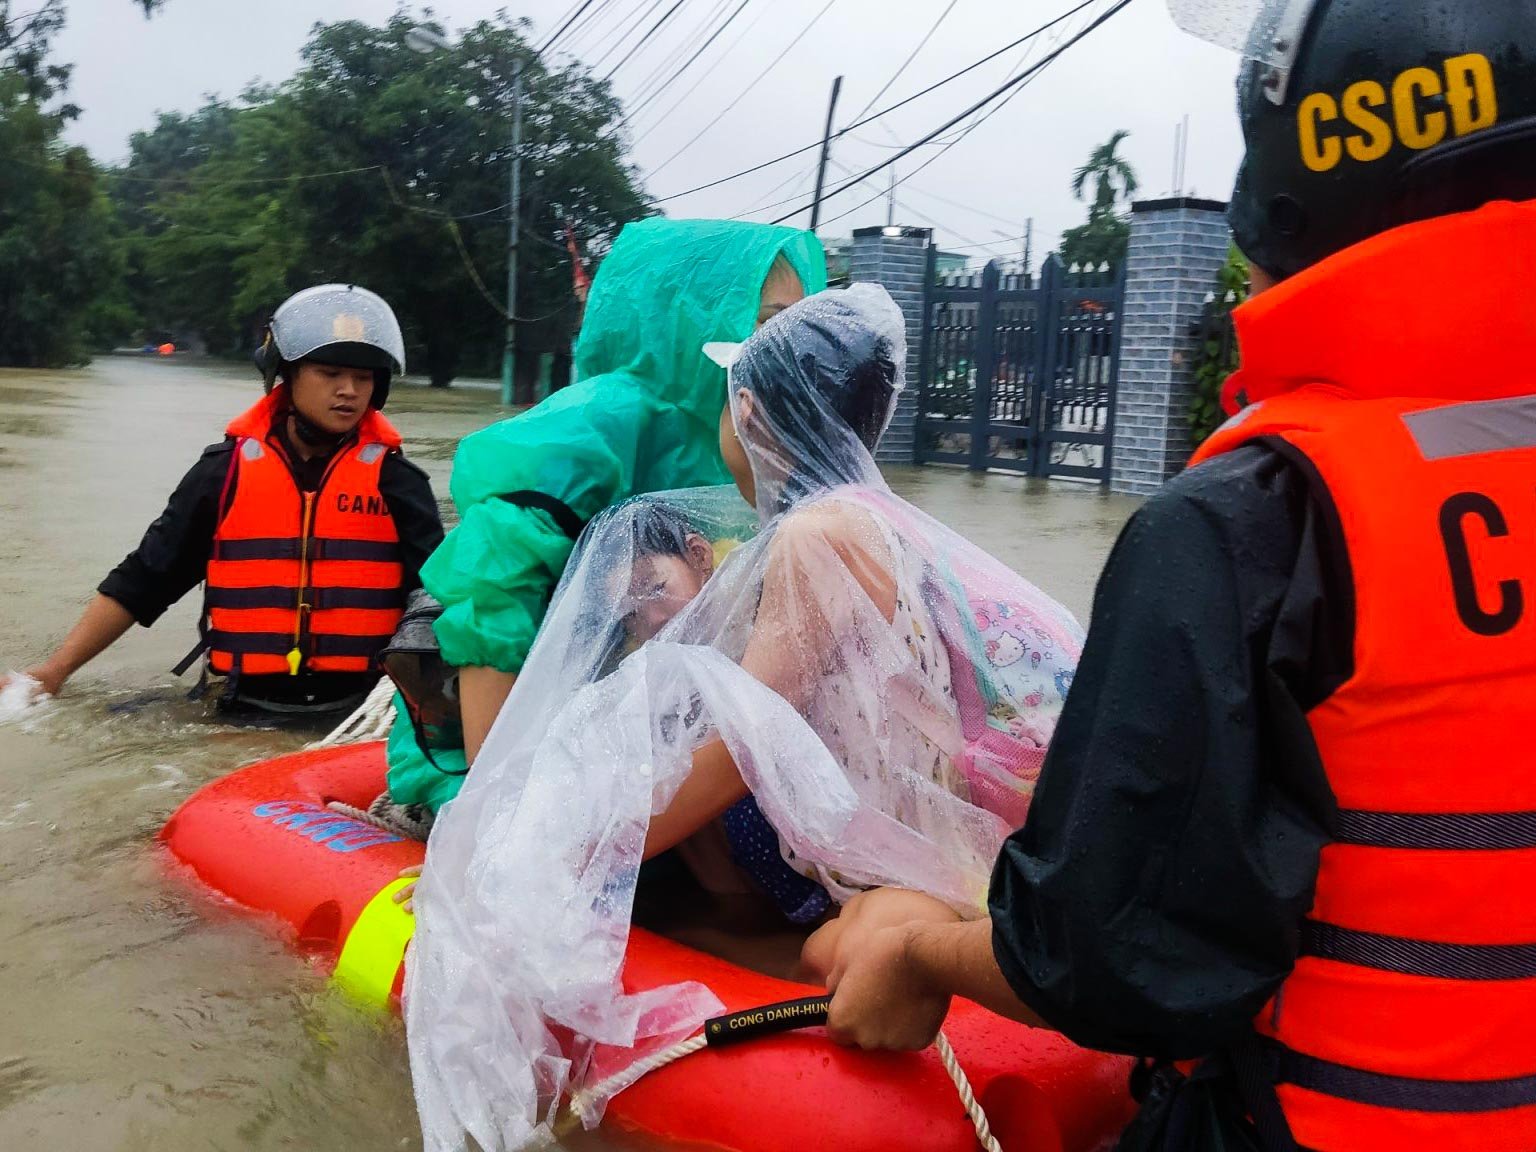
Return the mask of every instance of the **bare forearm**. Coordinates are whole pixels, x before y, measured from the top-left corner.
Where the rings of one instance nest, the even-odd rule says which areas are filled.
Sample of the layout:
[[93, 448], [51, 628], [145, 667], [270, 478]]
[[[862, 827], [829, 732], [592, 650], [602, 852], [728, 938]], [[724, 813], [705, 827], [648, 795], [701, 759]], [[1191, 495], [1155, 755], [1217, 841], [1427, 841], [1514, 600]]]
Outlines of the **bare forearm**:
[[68, 678], [118, 640], [135, 623], [132, 614], [113, 598], [98, 594], [90, 603], [58, 649], [32, 672], [50, 692], [56, 692]]
[[694, 754], [692, 771], [665, 811], [653, 817], [647, 833], [644, 856], [649, 859], [686, 839], [747, 795], [748, 790], [724, 742], [716, 740]]
[[1051, 1027], [1019, 1000], [998, 965], [992, 948], [992, 923], [990, 918], [951, 924], [916, 922], [906, 928], [905, 960], [919, 980], [938, 991], [972, 1000], [996, 1014], [1037, 1027]]
[[460, 670], [459, 685], [466, 759], [466, 764], [473, 765], [488, 734], [515, 684], [515, 675], [484, 667], [467, 667]]

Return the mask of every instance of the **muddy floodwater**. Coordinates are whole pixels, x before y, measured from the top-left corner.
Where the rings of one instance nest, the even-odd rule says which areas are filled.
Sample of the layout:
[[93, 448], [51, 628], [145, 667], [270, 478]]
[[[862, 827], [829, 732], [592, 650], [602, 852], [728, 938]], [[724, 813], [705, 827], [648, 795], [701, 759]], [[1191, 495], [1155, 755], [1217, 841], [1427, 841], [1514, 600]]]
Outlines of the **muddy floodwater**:
[[[322, 972], [287, 949], [268, 924], [219, 906], [170, 872], [153, 836], [174, 808], [199, 786], [245, 763], [296, 749], [317, 734], [238, 729], [213, 721], [168, 671], [193, 643], [198, 597], [194, 592], [149, 631], [139, 628], [76, 677], [59, 701], [0, 731], [0, 1146], [8, 1152], [247, 1149], [382, 1150], [420, 1147], [401, 1027], [355, 1011], [328, 988]], [[234, 365], [107, 357], [78, 372], [0, 372], [0, 669], [27, 666], [57, 642], [105, 573], [132, 548], [179, 478], [230, 418], [260, 395], [255, 373]], [[1133, 503], [1083, 488], [928, 469], [892, 474], [895, 489], [1028, 575], [1086, 619], [1094, 580]], [[453, 448], [459, 437], [499, 417], [493, 390], [465, 387], [443, 392], [396, 385], [389, 410], [445, 506]], [[586, 1149], [633, 1147], [599, 1135], [572, 1146]]]

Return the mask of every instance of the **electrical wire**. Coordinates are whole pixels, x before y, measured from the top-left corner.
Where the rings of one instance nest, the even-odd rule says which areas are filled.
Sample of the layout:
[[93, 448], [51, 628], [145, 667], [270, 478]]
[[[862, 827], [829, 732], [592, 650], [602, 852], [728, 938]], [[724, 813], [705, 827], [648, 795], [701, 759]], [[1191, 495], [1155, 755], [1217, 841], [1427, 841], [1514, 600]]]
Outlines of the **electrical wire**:
[[765, 193], [750, 207], [729, 218], [732, 219], [741, 219], [756, 212], [768, 210], [799, 199], [802, 193], [796, 193], [785, 199], [768, 202], [788, 187], [804, 184], [814, 177], [818, 165], [813, 164], [807, 168], [792, 175]]
[[[986, 248], [995, 245], [976, 241], [949, 225], [941, 222], [893, 196], [894, 188], [879, 189], [879, 196], [890, 198], [897, 208], [936, 228], [943, 229], [966, 243], [967, 247]], [[855, 170], [830, 157], [828, 162], [847, 175], [856, 176]], [[859, 181], [860, 186], [877, 187], [871, 179], [866, 177]]]
[[632, 103], [638, 103], [666, 75], [704, 39], [720, 17], [734, 0], [716, 0], [706, 15], [674, 42], [664, 55], [642, 80], [630, 86], [628, 99]]
[[675, 13], [681, 9], [689, 0], [676, 0], [673, 4], [651, 28], [647, 30], [629, 52], [605, 75], [604, 79], [609, 80], [633, 58], [659, 31]]
[[579, 52], [578, 43], [598, 22], [603, 13], [613, 6], [614, 0], [602, 0], [602, 2], [572, 28], [566, 40], [565, 50], [568, 55], [574, 56]]
[[276, 184], [314, 180], [379, 171], [383, 169], [379, 164], [311, 173], [299, 173], [282, 176], [238, 178], [226, 180], [198, 180], [188, 176], [160, 177], [146, 177], [99, 168], [95, 174], [103, 178], [136, 183], [159, 185], [180, 185], [190, 187], [226, 187], [250, 185]]
[[[1093, 6], [1100, 0], [1082, 0], [1076, 6], [1012, 42], [918, 92], [882, 110], [846, 126], [837, 135], [841, 135], [875, 121], [937, 90], [1042, 34], [1073, 16]], [[811, 143], [772, 159], [706, 183], [650, 201], [651, 205], [658, 205], [719, 186], [820, 148], [823, 141], [818, 139]], [[925, 142], [907, 146], [907, 150], [922, 146]]]
[[1007, 217], [960, 202], [945, 197], [926, 189], [908, 185], [908, 191], [994, 221], [1012, 226], [1016, 226], [1019, 221], [1015, 218]]
[[853, 118], [855, 120], [862, 118], [894, 84], [912, 63], [936, 33], [957, 5], [960, 0], [952, 0], [896, 71]]
[[816, 25], [838, 1], [828, 0], [825, 4], [778, 55], [753, 80], [702, 129], [685, 144], [648, 174], [653, 178], [664, 170], [710, 131], [749, 94], [756, 90], [758, 86]]
[[752, 0], [742, 0], [735, 10], [715, 29], [698, 49], [665, 81], [645, 95], [628, 115], [634, 116], [651, 104], [668, 88], [680, 78], [739, 16]]
[[[837, 195], [856, 185], [859, 179], [866, 178], [884, 170], [913, 152], [923, 144], [931, 141], [1003, 97], [1026, 84], [1063, 54], [1126, 8], [1133, 0], [1117, 0], [1112, 6], [1036, 64], [1017, 77], [1009, 80], [959, 114], [900, 152], [867, 170], [859, 177], [833, 190], [829, 195]], [[908, 179], [946, 153], [941, 150], [903, 179]], [[799, 213], [791, 211], [772, 223], [781, 223]], [[856, 207], [843, 215], [856, 211]], [[809, 204], [799, 210], [805, 211]]]
[[765, 7], [759, 9], [757, 14], [742, 31], [740, 35], [726, 47], [710, 66], [702, 73], [681, 97], [633, 140], [632, 144], [637, 145], [674, 114], [686, 103], [709, 76], [713, 74], [730, 55], [751, 33], [771, 9]]
[[961, 251], [976, 248], [994, 249], [1010, 243], [1017, 243], [1030, 239], [1026, 233], [1018, 236], [1003, 238], [991, 242], [961, 245], [948, 245], [944, 246], [946, 250]]
[[[666, 0], [652, 0], [651, 4], [643, 10], [636, 8], [636, 18], [622, 25], [622, 30], [617, 39], [613, 41], [601, 55], [590, 63], [589, 68], [595, 72], [614, 52], [619, 50], [625, 42]], [[608, 37], [604, 37], [593, 49], [607, 42]]]
[[552, 35], [545, 40], [536, 50], [537, 54], [541, 55], [550, 49], [581, 15], [587, 11], [598, 0], [581, 0], [578, 7], [571, 13]]

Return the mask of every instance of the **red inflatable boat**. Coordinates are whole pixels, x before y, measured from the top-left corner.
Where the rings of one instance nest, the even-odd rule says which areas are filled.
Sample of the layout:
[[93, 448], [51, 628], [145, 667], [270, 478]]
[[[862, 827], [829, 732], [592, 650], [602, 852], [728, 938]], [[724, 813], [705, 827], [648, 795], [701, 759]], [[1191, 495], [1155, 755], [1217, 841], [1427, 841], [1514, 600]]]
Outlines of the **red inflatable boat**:
[[[391, 899], [400, 869], [423, 859], [424, 846], [327, 809], [330, 800], [365, 808], [384, 786], [383, 744], [375, 743], [292, 755], [248, 767], [203, 788], [180, 808], [160, 834], [170, 852], [216, 892], [244, 907], [277, 916], [303, 948], [334, 964], [337, 981], [361, 998], [385, 1005], [398, 993], [412, 921]], [[612, 1100], [604, 1122], [666, 1143], [747, 1152], [795, 1150], [971, 1152], [977, 1139], [935, 1052], [887, 1055], [847, 1050], [833, 1045], [816, 1029], [698, 1053], [647, 1076]], [[1129, 1118], [1128, 1060], [1080, 1050], [1059, 1036], [1002, 1020], [958, 999], [944, 1027], [1000, 1142], [1011, 1152], [1084, 1152], [1108, 1146]], [[631, 935], [623, 981], [632, 990], [689, 979], [705, 982], [732, 1012], [822, 991], [749, 971], [637, 928]]]

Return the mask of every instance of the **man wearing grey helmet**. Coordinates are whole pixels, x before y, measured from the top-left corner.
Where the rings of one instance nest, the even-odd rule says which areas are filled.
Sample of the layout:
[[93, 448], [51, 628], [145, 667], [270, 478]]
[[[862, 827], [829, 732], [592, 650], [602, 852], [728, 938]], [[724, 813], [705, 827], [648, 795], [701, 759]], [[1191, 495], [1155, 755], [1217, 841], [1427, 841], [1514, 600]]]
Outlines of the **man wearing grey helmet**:
[[401, 436], [382, 414], [393, 376], [404, 371], [403, 341], [397, 320], [385, 300], [357, 286], [330, 284], [309, 288], [288, 299], [274, 314], [255, 359], [266, 389], [263, 399], [229, 423], [224, 440], [205, 449], [136, 548], [100, 583], [97, 594], [56, 652], [27, 672], [42, 693], [57, 694], [69, 677], [119, 639], [135, 621], [147, 627], [197, 584], [206, 583], [200, 642], [176, 671], [180, 673], [207, 652], [202, 691], [212, 675], [221, 681], [219, 706], [271, 713], [323, 713], [354, 706], [378, 678], [373, 661], [396, 627], [408, 593], [419, 585], [419, 568], [444, 535], [427, 476], [401, 453]]

